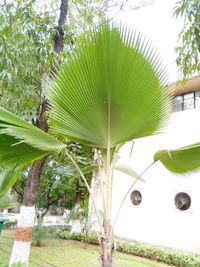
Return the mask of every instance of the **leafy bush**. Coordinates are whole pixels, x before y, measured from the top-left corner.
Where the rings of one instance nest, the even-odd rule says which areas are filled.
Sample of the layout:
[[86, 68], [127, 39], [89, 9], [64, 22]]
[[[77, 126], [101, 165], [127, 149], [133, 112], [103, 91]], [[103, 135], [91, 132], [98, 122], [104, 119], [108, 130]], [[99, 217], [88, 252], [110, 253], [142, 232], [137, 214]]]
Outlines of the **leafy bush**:
[[53, 234], [54, 228], [51, 228], [43, 226], [40, 222], [39, 224], [34, 227], [33, 230], [33, 237], [32, 235], [33, 244], [39, 247], [42, 246], [43, 242], [46, 240], [50, 240], [55, 239], [54, 235]]
[[[134, 242], [118, 240], [117, 243], [117, 251], [128, 254], [130, 254], [152, 260], [154, 260], [179, 267], [200, 267], [200, 258], [192, 255], [179, 253], [177, 252], [172, 252], [172, 251], [168, 249], [160, 248], [154, 246], [142, 244], [138, 242]], [[87, 243], [98, 245], [99, 241], [97, 235], [93, 234], [88, 234], [87, 237], [87, 241], [86, 239], [86, 235], [83, 233], [71, 233], [68, 231], [55, 230], [54, 235], [58, 238], [70, 240], [75, 240], [83, 242], [89, 242]]]
[[54, 232], [54, 236], [57, 238], [59, 238], [69, 240], [76, 240], [82, 242], [86, 242], [91, 244], [98, 245], [99, 243], [99, 242], [98, 238], [96, 234], [91, 234], [87, 235], [84, 233], [71, 233], [68, 231], [55, 230]]
[[7, 264], [0, 260], [0, 267], [8, 267], [8, 264]]

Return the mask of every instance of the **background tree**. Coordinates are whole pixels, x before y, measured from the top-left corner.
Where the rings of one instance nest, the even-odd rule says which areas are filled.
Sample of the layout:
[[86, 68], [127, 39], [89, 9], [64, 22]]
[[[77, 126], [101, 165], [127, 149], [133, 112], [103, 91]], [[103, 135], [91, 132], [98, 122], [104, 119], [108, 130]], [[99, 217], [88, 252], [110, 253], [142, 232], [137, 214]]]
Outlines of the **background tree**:
[[[48, 108], [48, 104], [43, 89], [43, 84], [44, 76], [48, 76], [52, 75], [52, 69], [53, 63], [57, 57], [55, 53], [59, 53], [63, 50], [64, 44], [64, 32], [62, 27], [66, 20], [68, 0], [61, 0], [60, 15], [57, 28], [55, 28], [55, 16], [48, 13], [49, 12], [39, 13], [34, 8], [33, 1], [26, 1], [20, 0], [15, 2], [7, 3], [2, 4], [1, 15], [1, 36], [3, 45], [0, 54], [2, 71], [0, 75], [1, 79], [1, 105], [8, 108], [15, 113], [19, 114], [44, 131], [48, 132], [48, 125], [45, 113]], [[46, 158], [32, 164], [29, 170], [23, 197], [24, 211], [26, 207], [32, 207], [32, 220], [34, 220], [34, 206], [36, 202], [40, 178]], [[17, 248], [19, 243], [15, 242], [11, 259], [11, 262], [19, 257], [22, 250]], [[26, 246], [27, 258], [29, 254], [29, 250]], [[24, 257], [26, 252], [22, 252]]]
[[[41, 178], [38, 196], [36, 204], [37, 208], [42, 209], [41, 216], [44, 216], [49, 210], [52, 211], [57, 208], [70, 209], [74, 207], [75, 205], [88, 198], [88, 191], [77, 170], [69, 159], [65, 157], [55, 157], [50, 156], [48, 161], [46, 161], [43, 172]], [[85, 175], [89, 184], [91, 183], [92, 173], [97, 167], [94, 161], [92, 149], [88, 147], [79, 145], [71, 142], [68, 146], [69, 150], [74, 152], [73, 153], [77, 163], [81, 170]], [[25, 168], [21, 175], [20, 179], [18, 179], [13, 188], [13, 190], [17, 195], [17, 199], [20, 204], [23, 199], [23, 194], [27, 178], [27, 168]]]
[[183, 19], [184, 25], [182, 30], [179, 36], [179, 45], [175, 48], [178, 56], [176, 62], [180, 70], [184, 77], [186, 77], [199, 74], [200, 70], [200, 2], [197, 0], [186, 0], [182, 1], [178, 1], [174, 9], [174, 15]]

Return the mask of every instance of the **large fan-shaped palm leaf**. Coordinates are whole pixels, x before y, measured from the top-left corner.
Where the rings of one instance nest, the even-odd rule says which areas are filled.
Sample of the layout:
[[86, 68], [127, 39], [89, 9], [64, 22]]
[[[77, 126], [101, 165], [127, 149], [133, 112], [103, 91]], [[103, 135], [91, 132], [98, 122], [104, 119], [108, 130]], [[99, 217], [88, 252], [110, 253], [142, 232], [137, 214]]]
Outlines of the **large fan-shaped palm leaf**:
[[50, 92], [50, 99], [52, 106], [52, 117], [55, 129], [74, 140], [103, 148], [112, 147], [129, 140], [149, 135], [153, 133], [158, 127], [168, 111], [169, 97], [169, 93], [164, 87], [166, 80], [166, 73], [162, 66], [160, 59], [147, 41], [133, 31], [122, 26], [115, 28], [106, 24], [95, 31], [87, 35], [86, 37], [71, 54], [67, 60], [55, 81]]
[[[52, 86], [49, 96], [52, 107], [52, 117], [54, 130], [67, 136], [72, 139], [99, 147], [112, 147], [120, 143], [136, 138], [152, 134], [158, 127], [168, 112], [169, 95], [164, 86], [166, 74], [156, 53], [147, 42], [141, 38], [141, 36], [123, 26], [115, 28], [106, 24], [95, 31], [87, 35], [86, 37], [70, 55]], [[1, 108], [0, 109], [0, 161], [9, 164], [13, 164], [17, 162], [25, 163], [44, 156], [51, 152], [60, 151], [65, 148], [66, 145], [38, 129], [29, 123]]]

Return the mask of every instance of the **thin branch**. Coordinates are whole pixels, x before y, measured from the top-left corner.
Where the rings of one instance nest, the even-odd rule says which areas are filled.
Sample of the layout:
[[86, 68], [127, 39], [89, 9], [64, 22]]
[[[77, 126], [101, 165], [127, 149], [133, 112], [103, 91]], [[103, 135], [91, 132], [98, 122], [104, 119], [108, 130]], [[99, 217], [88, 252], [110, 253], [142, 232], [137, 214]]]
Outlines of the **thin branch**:
[[76, 7], [77, 11], [81, 14], [82, 12], [78, 6], [76, 2], [77, 1], [72, 1], [72, 4]]

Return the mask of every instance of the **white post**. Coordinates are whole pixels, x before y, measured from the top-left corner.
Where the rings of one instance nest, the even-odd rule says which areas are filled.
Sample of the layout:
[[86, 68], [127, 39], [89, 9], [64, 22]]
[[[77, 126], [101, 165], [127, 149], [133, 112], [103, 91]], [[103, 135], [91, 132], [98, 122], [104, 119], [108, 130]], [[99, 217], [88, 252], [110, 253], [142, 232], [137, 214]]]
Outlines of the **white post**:
[[35, 215], [36, 215], [35, 206], [30, 207], [22, 206], [21, 205], [19, 220], [18, 218], [18, 223], [15, 234], [15, 239], [11, 256], [10, 260], [9, 265], [10, 266], [15, 263], [19, 262], [24, 264], [28, 266], [30, 250], [32, 238], [32, 230], [34, 225]]

